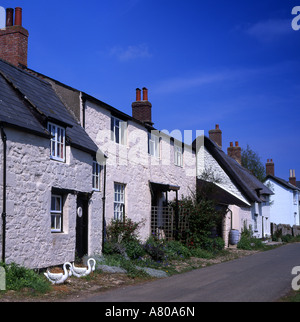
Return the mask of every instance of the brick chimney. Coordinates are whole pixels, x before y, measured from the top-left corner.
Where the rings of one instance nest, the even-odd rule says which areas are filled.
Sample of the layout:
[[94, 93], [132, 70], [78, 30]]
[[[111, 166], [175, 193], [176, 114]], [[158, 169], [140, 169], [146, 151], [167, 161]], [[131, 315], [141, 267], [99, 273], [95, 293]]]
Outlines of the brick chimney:
[[290, 170], [290, 172], [289, 183], [295, 186], [296, 186], [296, 181], [295, 170]]
[[148, 100], [148, 89], [144, 87], [142, 90], [143, 92], [143, 101], [141, 98], [141, 91], [138, 87], [136, 90], [136, 101], [132, 103], [132, 114], [133, 118], [134, 118], [148, 125], [149, 125], [153, 126], [152, 119], [152, 105]]
[[227, 151], [228, 155], [234, 159], [240, 164], [242, 163], [241, 152], [241, 147], [239, 147], [239, 143], [237, 142], [235, 142], [235, 146], [234, 147], [233, 142], [230, 142], [230, 147], [228, 147]]
[[215, 127], [215, 129], [209, 131], [209, 138], [213, 141], [222, 149], [222, 132], [219, 127], [219, 125], [218, 123]]
[[275, 167], [274, 163], [272, 159], [268, 159], [266, 165], [266, 173], [267, 177], [269, 175], [275, 176]]
[[6, 8], [6, 27], [0, 30], [0, 58], [18, 67], [19, 63], [20, 64], [27, 66], [28, 39], [29, 34], [27, 30], [22, 27], [22, 8], [18, 7], [15, 10], [15, 19], [13, 19], [14, 9], [10, 8]]

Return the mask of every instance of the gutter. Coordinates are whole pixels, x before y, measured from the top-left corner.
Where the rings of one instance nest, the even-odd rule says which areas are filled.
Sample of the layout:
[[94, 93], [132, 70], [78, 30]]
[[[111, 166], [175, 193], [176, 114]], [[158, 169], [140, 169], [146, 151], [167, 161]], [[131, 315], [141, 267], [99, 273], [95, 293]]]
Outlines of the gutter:
[[2, 262], [5, 263], [5, 259], [6, 239], [6, 194], [7, 178], [6, 174], [7, 162], [7, 138], [3, 125], [0, 126], [1, 132], [1, 137], [3, 144], [3, 196], [2, 217]]

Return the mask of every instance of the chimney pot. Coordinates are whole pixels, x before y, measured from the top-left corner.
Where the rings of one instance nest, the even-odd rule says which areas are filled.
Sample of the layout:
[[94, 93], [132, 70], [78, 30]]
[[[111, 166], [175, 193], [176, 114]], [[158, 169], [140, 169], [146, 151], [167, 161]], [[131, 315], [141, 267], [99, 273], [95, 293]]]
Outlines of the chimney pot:
[[6, 27], [14, 26], [13, 25], [13, 21], [14, 9], [12, 8], [7, 8], [6, 11]]
[[141, 101], [141, 91], [138, 87], [136, 90], [136, 101]]
[[290, 170], [290, 174], [289, 183], [295, 186], [296, 186], [296, 181], [295, 170]]
[[22, 27], [22, 9], [18, 6], [15, 10], [15, 26], [14, 23], [14, 9], [10, 8], [6, 9], [6, 28], [0, 29], [0, 58], [10, 63], [15, 66], [19, 67], [19, 63], [20, 64], [27, 66], [28, 37], [29, 35], [28, 31]]
[[236, 140], [235, 145], [236, 146], [233, 146], [233, 142], [230, 142], [230, 146], [227, 150], [227, 154], [234, 159], [240, 164], [242, 163], [241, 148]]
[[143, 89], [143, 99], [144, 101], [148, 101], [148, 90], [145, 86]]
[[136, 90], [136, 101], [132, 103], [132, 114], [133, 118], [138, 120], [146, 124], [147, 125], [153, 126], [152, 117], [152, 105], [148, 100], [148, 91], [145, 87], [141, 90], [143, 90], [143, 100], [141, 100], [141, 91], [138, 87]]
[[16, 7], [15, 10], [15, 23], [14, 25], [18, 26], [22, 26], [22, 8], [18, 7]]

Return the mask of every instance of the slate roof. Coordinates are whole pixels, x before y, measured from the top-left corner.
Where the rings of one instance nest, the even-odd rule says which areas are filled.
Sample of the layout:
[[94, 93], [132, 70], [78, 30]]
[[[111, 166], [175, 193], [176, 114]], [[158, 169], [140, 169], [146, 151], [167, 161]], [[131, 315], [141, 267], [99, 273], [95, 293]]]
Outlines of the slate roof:
[[77, 148], [94, 154], [98, 150], [97, 146], [77, 121], [76, 121], [56, 94], [50, 83], [35, 76], [0, 59], [0, 120], [4, 123], [19, 127], [26, 130], [32, 130], [38, 134], [49, 135], [46, 128], [48, 120], [66, 127], [67, 142], [71, 145]]
[[268, 179], [272, 179], [279, 184], [288, 189], [296, 191], [300, 191], [300, 186], [299, 188], [297, 182], [296, 181], [297, 187], [293, 185], [287, 181], [281, 178], [275, 176], [269, 175], [266, 177], [266, 181]]
[[50, 135], [41, 124], [33, 116], [23, 100], [19, 98], [12, 86], [10, 86], [6, 79], [2, 75], [0, 71], [0, 122], [5, 124], [9, 124], [26, 130], [30, 130], [40, 135]]
[[250, 203], [256, 202], [260, 203], [265, 201], [264, 195], [271, 195], [274, 193], [260, 181], [247, 169], [243, 167], [235, 160], [229, 156], [219, 147], [212, 140], [205, 136], [204, 141], [205, 146], [210, 153], [219, 164], [225, 172], [231, 179], [240, 190]]

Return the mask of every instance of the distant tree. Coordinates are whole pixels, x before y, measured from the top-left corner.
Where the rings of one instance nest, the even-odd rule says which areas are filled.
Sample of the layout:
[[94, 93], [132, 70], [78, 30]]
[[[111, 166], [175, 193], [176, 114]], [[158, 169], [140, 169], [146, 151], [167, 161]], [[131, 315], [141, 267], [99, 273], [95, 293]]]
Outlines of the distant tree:
[[257, 153], [255, 152], [247, 145], [247, 149], [242, 149], [242, 166], [249, 170], [250, 172], [262, 182], [263, 182], [266, 176], [266, 172], [264, 164], [261, 161], [261, 159]]

